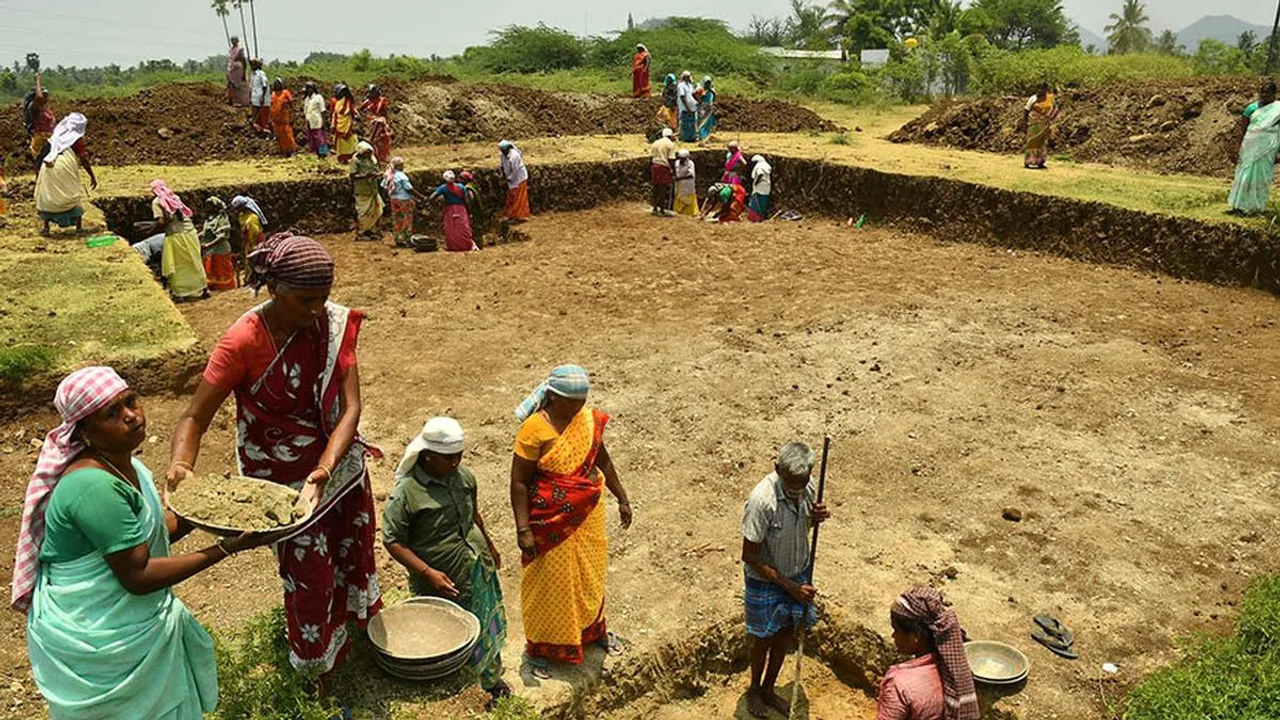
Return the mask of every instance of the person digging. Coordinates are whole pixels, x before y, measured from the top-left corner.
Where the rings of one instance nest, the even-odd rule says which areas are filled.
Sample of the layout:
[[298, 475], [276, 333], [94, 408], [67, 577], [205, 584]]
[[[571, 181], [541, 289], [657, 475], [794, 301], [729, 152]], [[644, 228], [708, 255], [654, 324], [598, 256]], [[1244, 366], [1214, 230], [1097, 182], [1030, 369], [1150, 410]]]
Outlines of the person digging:
[[829, 510], [817, 500], [816, 483], [811, 481], [815, 454], [806, 444], [792, 441], [779, 450], [774, 471], [756, 485], [745, 503], [742, 526], [745, 582], [744, 604], [747, 634], [752, 638], [750, 653], [751, 683], [747, 698], [749, 712], [754, 717], [765, 718], [771, 708], [787, 717], [790, 713], [790, 704], [776, 693], [776, 681], [800, 623], [813, 624], [815, 614], [806, 611], [817, 595], [809, 574], [809, 528], [830, 518]]

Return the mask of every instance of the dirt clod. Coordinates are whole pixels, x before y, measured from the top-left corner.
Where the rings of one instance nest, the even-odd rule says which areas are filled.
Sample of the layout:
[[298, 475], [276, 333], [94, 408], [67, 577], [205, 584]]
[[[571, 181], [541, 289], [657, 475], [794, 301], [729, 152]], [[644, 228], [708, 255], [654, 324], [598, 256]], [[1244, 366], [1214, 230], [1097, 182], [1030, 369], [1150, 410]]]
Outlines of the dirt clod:
[[1021, 510], [1016, 508], [1005, 508], [1002, 513], [1002, 518], [1011, 522], [1021, 522], [1024, 516]]

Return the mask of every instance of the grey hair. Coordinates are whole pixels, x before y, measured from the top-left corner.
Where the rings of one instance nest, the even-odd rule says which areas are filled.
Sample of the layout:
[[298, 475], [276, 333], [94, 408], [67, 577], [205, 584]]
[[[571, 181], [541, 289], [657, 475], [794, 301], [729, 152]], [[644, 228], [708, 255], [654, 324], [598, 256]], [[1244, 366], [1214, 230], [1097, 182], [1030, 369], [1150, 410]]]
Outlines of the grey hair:
[[792, 477], [803, 477], [809, 475], [812, 471], [815, 459], [814, 451], [806, 444], [799, 441], [792, 441], [783, 445], [779, 451], [777, 459], [778, 468], [784, 473]]

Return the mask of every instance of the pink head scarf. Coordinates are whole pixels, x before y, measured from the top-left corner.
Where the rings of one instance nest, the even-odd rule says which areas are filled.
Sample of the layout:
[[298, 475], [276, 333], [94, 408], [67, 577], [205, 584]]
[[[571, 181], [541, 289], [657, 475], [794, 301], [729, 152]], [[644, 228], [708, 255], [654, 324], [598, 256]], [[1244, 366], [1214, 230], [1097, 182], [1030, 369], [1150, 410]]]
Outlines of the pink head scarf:
[[964, 648], [965, 635], [957, 616], [937, 589], [927, 586], [918, 586], [902, 594], [891, 607], [891, 614], [926, 625], [932, 635], [937, 652], [937, 664], [944, 695], [944, 720], [976, 720], [981, 716], [973, 677]]
[[157, 179], [152, 181], [150, 186], [153, 192], [159, 200], [162, 207], [166, 212], [172, 215], [181, 212], [185, 219], [191, 219], [194, 214], [173, 191], [171, 191], [163, 180]]
[[47, 501], [56, 484], [74, 458], [84, 450], [84, 445], [72, 436], [77, 423], [105, 406], [118, 394], [128, 389], [128, 385], [111, 367], [87, 367], [71, 374], [62, 380], [57, 389], [53, 404], [64, 421], [47, 435], [27, 487], [13, 570], [11, 607], [23, 613], [29, 608], [36, 581], [39, 554], [44, 535]]

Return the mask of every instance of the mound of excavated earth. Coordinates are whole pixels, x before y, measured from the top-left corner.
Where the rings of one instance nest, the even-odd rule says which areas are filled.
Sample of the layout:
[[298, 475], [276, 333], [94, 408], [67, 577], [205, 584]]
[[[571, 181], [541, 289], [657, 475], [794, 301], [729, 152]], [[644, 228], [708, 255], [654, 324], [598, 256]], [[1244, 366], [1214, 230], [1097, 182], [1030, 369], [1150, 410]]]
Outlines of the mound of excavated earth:
[[[1257, 82], [1249, 78], [1200, 78], [1196, 79], [1121, 83], [1068, 91], [1059, 95], [1061, 110], [1050, 152], [1069, 156], [1077, 161], [1102, 162], [1159, 171], [1227, 176], [1235, 170], [1231, 155], [1237, 122], [1245, 106], [1256, 98]], [[890, 140], [951, 146], [961, 149], [1008, 153], [1021, 152], [1025, 136], [1021, 126], [1026, 98], [1006, 96], [942, 102], [891, 135]]]
[[[586, 93], [548, 92], [504, 85], [467, 85], [435, 77], [409, 81], [389, 79], [379, 82], [392, 103], [391, 125], [395, 143], [419, 145], [565, 135], [645, 133], [656, 126], [657, 99], [638, 99]], [[52, 105], [58, 117], [75, 110], [87, 115], [89, 147], [96, 163], [106, 165], [156, 164], [186, 165], [214, 159], [231, 160], [273, 155], [275, 140], [256, 136], [248, 127], [248, 111], [227, 106], [222, 89], [212, 84], [194, 83], [152, 87], [128, 97], [62, 101], [55, 96]], [[782, 101], [745, 99], [725, 96], [718, 101], [718, 129], [723, 132], [791, 132], [836, 130], [835, 126], [808, 109]], [[20, 104], [0, 108], [0, 143], [16, 168], [29, 168]], [[288, 83], [296, 97], [295, 132], [302, 139], [301, 84], [308, 78], [289, 78]]]

